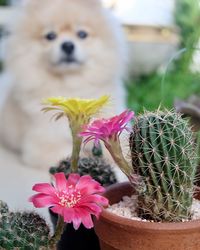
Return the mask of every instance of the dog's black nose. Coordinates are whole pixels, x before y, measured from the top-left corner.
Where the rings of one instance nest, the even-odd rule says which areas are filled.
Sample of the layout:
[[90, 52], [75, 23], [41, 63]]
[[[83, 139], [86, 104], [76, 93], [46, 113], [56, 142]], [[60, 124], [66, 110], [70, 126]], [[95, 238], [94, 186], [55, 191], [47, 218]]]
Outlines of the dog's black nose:
[[68, 41], [69, 42], [64, 42], [61, 46], [62, 50], [67, 54], [70, 55], [74, 52], [75, 46], [73, 43]]

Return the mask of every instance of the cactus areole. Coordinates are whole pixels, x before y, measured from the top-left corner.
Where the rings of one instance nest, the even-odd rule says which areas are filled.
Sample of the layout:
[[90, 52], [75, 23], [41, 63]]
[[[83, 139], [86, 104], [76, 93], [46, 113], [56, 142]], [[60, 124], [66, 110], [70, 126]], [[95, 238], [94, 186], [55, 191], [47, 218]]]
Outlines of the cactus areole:
[[163, 111], [165, 112], [159, 111], [153, 112], [146, 112], [142, 115], [137, 117], [133, 126], [133, 131], [130, 137], [130, 144], [132, 159], [132, 164], [135, 172], [141, 177], [144, 184], [141, 192], [141, 189], [139, 193], [138, 212], [140, 217], [156, 221], [176, 222], [190, 219], [190, 212], [192, 203], [194, 187], [194, 182], [197, 164], [197, 152], [193, 133], [188, 125], [188, 121], [182, 118], [181, 115], [173, 111]]

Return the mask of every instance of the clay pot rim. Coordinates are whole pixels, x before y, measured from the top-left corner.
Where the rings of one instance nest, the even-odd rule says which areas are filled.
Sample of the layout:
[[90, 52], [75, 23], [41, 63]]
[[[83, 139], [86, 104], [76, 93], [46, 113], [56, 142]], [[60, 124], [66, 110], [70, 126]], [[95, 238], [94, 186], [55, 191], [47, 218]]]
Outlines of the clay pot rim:
[[[114, 224], [118, 226], [122, 225], [123, 227], [127, 227], [128, 231], [131, 228], [135, 230], [136, 229], [150, 230], [154, 230], [157, 231], [157, 230], [165, 232], [168, 231], [175, 231], [179, 230], [180, 231], [195, 230], [199, 229], [200, 225], [200, 219], [191, 221], [179, 222], [150, 222], [133, 220], [120, 216], [117, 215], [103, 208], [102, 212], [100, 216], [100, 219], [106, 221], [107, 223], [111, 223]], [[130, 186], [130, 182], [125, 182], [121, 183], [117, 183], [112, 185], [107, 188], [106, 187], [106, 192], [103, 194], [106, 198], [109, 193], [109, 192], [115, 190], [116, 188], [120, 188], [120, 189], [124, 187]], [[200, 192], [200, 189], [198, 189], [198, 192]]]

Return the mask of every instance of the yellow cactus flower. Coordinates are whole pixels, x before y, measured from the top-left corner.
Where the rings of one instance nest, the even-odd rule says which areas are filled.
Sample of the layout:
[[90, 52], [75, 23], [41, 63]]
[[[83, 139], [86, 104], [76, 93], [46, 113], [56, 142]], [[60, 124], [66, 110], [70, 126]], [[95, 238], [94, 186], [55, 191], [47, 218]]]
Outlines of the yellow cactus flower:
[[52, 111], [53, 110], [58, 111], [55, 116], [56, 120], [64, 116], [64, 115], [68, 117], [68, 119], [81, 119], [86, 120], [85, 122], [87, 123], [89, 118], [99, 112], [99, 111], [104, 105], [108, 103], [109, 98], [110, 97], [106, 95], [104, 96], [103, 96], [98, 99], [87, 99], [73, 98], [55, 97], [51, 97], [44, 100], [43, 104], [48, 106], [44, 108], [43, 109], [44, 112]]
[[56, 97], [52, 97], [45, 99], [43, 103], [46, 107], [42, 109], [45, 112], [52, 111], [56, 111], [53, 117], [57, 120], [64, 116], [68, 118], [73, 140], [73, 146], [71, 158], [71, 167], [73, 172], [77, 172], [78, 161], [82, 142], [82, 138], [77, 135], [81, 132], [83, 126], [89, 123], [91, 117], [100, 111], [103, 106], [108, 103], [110, 97], [106, 95], [96, 99], [86, 99], [74, 98]]

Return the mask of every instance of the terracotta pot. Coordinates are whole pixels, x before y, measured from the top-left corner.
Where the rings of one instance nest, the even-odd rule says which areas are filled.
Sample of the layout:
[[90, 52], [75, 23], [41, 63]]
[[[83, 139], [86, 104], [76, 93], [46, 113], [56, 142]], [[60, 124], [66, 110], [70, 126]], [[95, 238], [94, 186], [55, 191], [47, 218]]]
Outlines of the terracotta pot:
[[[165, 223], [147, 222], [131, 220], [126, 218], [121, 217], [109, 212], [104, 209], [99, 219], [100, 220], [95, 220], [95, 230], [100, 240], [101, 250], [173, 250], [200, 250], [200, 220], [192, 221], [188, 222], [170, 223]], [[110, 204], [112, 204], [120, 201], [122, 196], [127, 195], [131, 195], [134, 191], [128, 182], [126, 183], [115, 184], [109, 187], [105, 193], [105, 197], [109, 198]], [[197, 194], [197, 196], [200, 200], [200, 191], [199, 193], [199, 198]]]

